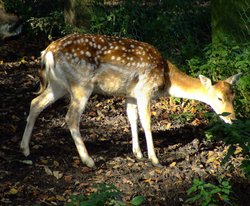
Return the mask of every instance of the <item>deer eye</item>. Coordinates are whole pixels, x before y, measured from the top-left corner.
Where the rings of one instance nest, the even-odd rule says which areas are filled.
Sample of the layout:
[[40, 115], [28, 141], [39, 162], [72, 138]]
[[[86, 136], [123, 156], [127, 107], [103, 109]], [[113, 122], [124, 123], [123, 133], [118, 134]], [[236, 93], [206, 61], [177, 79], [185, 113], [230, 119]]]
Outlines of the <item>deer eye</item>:
[[218, 97], [218, 100], [222, 102], [223, 101], [222, 98]]

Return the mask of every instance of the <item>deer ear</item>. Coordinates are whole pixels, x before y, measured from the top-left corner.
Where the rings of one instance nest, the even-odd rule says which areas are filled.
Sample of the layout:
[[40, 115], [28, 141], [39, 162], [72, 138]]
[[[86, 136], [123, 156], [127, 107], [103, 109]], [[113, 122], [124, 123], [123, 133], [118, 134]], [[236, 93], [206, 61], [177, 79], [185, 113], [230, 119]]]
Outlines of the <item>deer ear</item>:
[[232, 85], [236, 83], [240, 78], [242, 75], [242, 73], [238, 73], [238, 74], [232, 76], [225, 80], [226, 82]]
[[202, 85], [208, 89], [212, 86], [212, 83], [210, 79], [202, 75], [199, 75], [200, 80], [202, 84]]

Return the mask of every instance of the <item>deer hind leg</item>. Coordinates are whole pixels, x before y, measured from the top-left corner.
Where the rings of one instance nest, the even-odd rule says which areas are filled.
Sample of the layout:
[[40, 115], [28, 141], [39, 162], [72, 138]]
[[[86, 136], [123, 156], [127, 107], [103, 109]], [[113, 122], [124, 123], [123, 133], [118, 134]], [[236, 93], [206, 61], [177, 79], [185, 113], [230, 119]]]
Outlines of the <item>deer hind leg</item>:
[[93, 160], [89, 155], [81, 136], [79, 128], [80, 118], [84, 110], [88, 100], [93, 90], [93, 86], [86, 87], [82, 87], [78, 87], [72, 88], [72, 92], [70, 106], [66, 116], [66, 121], [69, 127], [70, 132], [75, 144], [82, 162], [88, 166], [89, 167], [94, 167], [95, 164]]
[[20, 147], [24, 155], [27, 156], [30, 154], [29, 144], [31, 135], [36, 119], [41, 112], [48, 106], [50, 105], [65, 94], [65, 93], [64, 89], [57, 84], [55, 83], [50, 83], [46, 89], [38, 96], [31, 101], [31, 103], [29, 115], [27, 119], [27, 123], [25, 129], [22, 139]]
[[151, 126], [151, 122], [150, 103], [150, 98], [147, 94], [143, 94], [143, 92], [137, 96], [137, 102], [140, 120], [140, 121], [145, 133], [147, 145], [148, 157], [152, 162], [155, 165], [159, 164], [158, 158], [157, 157], [155, 153], [153, 141], [152, 137]]
[[133, 154], [137, 157], [135, 158], [140, 159], [143, 157], [139, 144], [138, 133], [138, 129], [137, 124], [138, 116], [137, 103], [135, 98], [127, 98], [126, 102], [126, 106], [128, 119], [130, 123], [132, 135], [132, 148]]

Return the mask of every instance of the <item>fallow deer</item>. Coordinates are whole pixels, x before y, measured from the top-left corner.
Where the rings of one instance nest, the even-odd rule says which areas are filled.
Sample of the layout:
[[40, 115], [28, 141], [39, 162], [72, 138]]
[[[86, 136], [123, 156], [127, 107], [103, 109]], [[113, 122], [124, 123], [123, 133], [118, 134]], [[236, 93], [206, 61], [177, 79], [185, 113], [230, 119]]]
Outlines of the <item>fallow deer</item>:
[[224, 81], [220, 81], [213, 85], [210, 79], [200, 75], [198, 79], [189, 76], [182, 72], [170, 62], [165, 60], [155, 47], [149, 44], [130, 39], [110, 36], [73, 34], [53, 42], [43, 51], [41, 56], [43, 80], [41, 82], [41, 88], [40, 95], [32, 100], [26, 127], [23, 136], [21, 144], [21, 148], [25, 156], [30, 155], [29, 143], [35, 120], [42, 110], [66, 94], [70, 96], [70, 105], [66, 117], [66, 121], [76, 146], [81, 159], [83, 163], [90, 167], [94, 167], [94, 161], [89, 155], [82, 139], [79, 128], [80, 119], [89, 98], [92, 93], [108, 95], [122, 95], [126, 97], [126, 109], [132, 132], [132, 149], [135, 156], [139, 159], [143, 157], [139, 144], [137, 127], [138, 113], [140, 121], [145, 133], [148, 153], [148, 157], [154, 165], [159, 163], [158, 159], [155, 153], [151, 130], [150, 101], [153, 98], [165, 95], [199, 100], [208, 104], [212, 107], [217, 114], [228, 112], [230, 116], [220, 116], [225, 122], [230, 123], [235, 117], [233, 105], [234, 94], [231, 87], [239, 78], [241, 74], [237, 74]]

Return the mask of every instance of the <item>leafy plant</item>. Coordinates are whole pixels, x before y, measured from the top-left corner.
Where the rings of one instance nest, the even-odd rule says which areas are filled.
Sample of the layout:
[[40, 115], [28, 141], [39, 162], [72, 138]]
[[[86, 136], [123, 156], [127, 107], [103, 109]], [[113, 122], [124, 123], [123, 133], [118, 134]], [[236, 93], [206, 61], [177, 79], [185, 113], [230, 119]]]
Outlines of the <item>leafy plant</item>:
[[95, 33], [108, 34], [119, 36], [133, 37], [135, 38], [139, 36], [138, 34], [140, 30], [142, 17], [144, 14], [140, 7], [140, 3], [131, 0], [121, 1], [121, 2], [115, 6], [111, 7], [105, 6], [100, 6], [97, 2], [93, 8], [93, 11], [91, 17], [91, 24], [89, 29], [91, 33]]
[[91, 17], [91, 24], [89, 29], [91, 33], [96, 33], [107, 34], [130, 37], [150, 43], [157, 47], [163, 54], [169, 58], [174, 56], [179, 61], [184, 62], [184, 59], [189, 58], [195, 54], [198, 55], [201, 51], [202, 45], [209, 42], [210, 26], [210, 10], [208, 4], [200, 0], [198, 5], [195, 0], [179, 1], [172, 0], [166, 1], [162, 1], [161, 3], [140, 1], [125, 0], [119, 2], [119, 4], [111, 6], [102, 5], [97, 2], [93, 9]]
[[189, 198], [184, 202], [189, 204], [196, 203], [197, 203], [202, 206], [214, 206], [222, 204], [225, 205], [233, 205], [230, 201], [230, 195], [232, 192], [232, 188], [229, 182], [223, 179], [219, 180], [218, 185], [215, 185], [211, 183], [206, 183], [205, 181], [197, 179], [194, 179], [192, 185], [188, 190], [187, 193], [189, 197]]
[[[99, 184], [94, 187], [98, 190], [97, 191], [87, 196], [81, 195], [76, 195], [71, 197], [71, 201], [66, 205], [69, 206], [102, 206], [106, 205], [113, 206], [126, 206], [126, 204], [125, 203], [121, 201], [121, 192], [113, 185], [103, 184]], [[140, 206], [145, 200], [146, 199], [142, 196], [136, 196], [131, 200], [130, 204], [133, 206]]]
[[[64, 4], [62, 0], [57, 0], [53, 1], [47, 0], [40, 1], [34, 0], [3, 0], [8, 11], [12, 12], [18, 15], [25, 24], [28, 21], [27, 27], [31, 26], [29, 31], [32, 35], [36, 34], [50, 37], [55, 32], [59, 32], [57, 36], [78, 31], [88, 33], [96, 33], [110, 35], [114, 35], [133, 38], [150, 43], [157, 47], [169, 60], [172, 57], [178, 61], [183, 63], [188, 58], [195, 55], [199, 55], [203, 46], [210, 41], [210, 6], [206, 0], [200, 0], [197, 4], [196, 0], [177, 1], [175, 0], [162, 1], [158, 2], [141, 0], [137, 1], [129, 0], [124, 0], [112, 5], [99, 0], [93, 0], [88, 7], [82, 8], [81, 5], [77, 6], [79, 15], [79, 20], [83, 21], [76, 27], [69, 26], [64, 23], [63, 8]], [[80, 15], [82, 9], [88, 10], [87, 18]], [[84, 22], [88, 22], [85, 27]]]
[[5, 9], [9, 12], [11, 13], [15, 13], [16, 15], [20, 17], [20, 18], [23, 23], [25, 22], [32, 17], [44, 17], [55, 11], [62, 11], [63, 9], [63, 1], [61, 0], [56, 0], [52, 1], [48, 0], [39, 1], [35, 0], [3, 0]]
[[[223, 162], [229, 162], [231, 156], [235, 155], [237, 149], [237, 155], [242, 155], [244, 158], [241, 165], [241, 169], [242, 169], [246, 177], [250, 179], [250, 119], [240, 120], [234, 121], [233, 124], [227, 124], [217, 119], [219, 118], [213, 115], [210, 122], [210, 128], [206, 131], [205, 136], [206, 134], [207, 139], [219, 141], [223, 141], [226, 145], [229, 145], [229, 148]], [[223, 114], [226, 115], [228, 114]]]
[[27, 22], [31, 29], [31, 33], [36, 36], [41, 35], [45, 35], [50, 39], [52, 38], [53, 34], [57, 33], [59, 35], [64, 35], [69, 33], [73, 31], [73, 27], [72, 27], [69, 25], [65, 25], [64, 21], [62, 20], [64, 19], [63, 14], [62, 12], [55, 11], [44, 17], [30, 17], [27, 21]]
[[139, 206], [145, 202], [145, 200], [144, 196], [137, 196], [133, 198], [130, 202], [131, 205], [134, 206]]
[[170, 118], [172, 122], [175, 122], [181, 124], [182, 122], [182, 124], [186, 122], [186, 121], [190, 121], [194, 119], [195, 115], [190, 112], [181, 112], [183, 113], [176, 114], [174, 113], [169, 115]]

